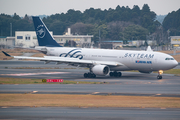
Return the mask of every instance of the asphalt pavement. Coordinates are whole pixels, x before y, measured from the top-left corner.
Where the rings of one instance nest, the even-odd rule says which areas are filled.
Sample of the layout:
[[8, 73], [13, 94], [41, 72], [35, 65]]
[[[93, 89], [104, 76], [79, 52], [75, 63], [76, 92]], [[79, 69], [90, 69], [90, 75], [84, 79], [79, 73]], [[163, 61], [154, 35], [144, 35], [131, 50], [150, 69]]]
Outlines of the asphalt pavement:
[[76, 108], [56, 107], [37, 107], [39, 108], [33, 107], [6, 107], [0, 108], [0, 119], [6, 119], [17, 120], [15, 119], [28, 120], [34, 119], [43, 120], [57, 120], [55, 119], [62, 120], [111, 120], [179, 120], [180, 116], [180, 109], [174, 109], [154, 108]]
[[[13, 84], [9, 85], [1, 84], [0, 87], [0, 94], [9, 93], [13, 94], [17, 93], [21, 94], [36, 91], [36, 92], [32, 94], [84, 94], [103, 95], [107, 94], [116, 95], [144, 96], [169, 97], [180, 97], [180, 77], [169, 74], [163, 74], [163, 79], [159, 80], [156, 77], [157, 73], [148, 74], [144, 74], [136, 72], [122, 72], [122, 77], [118, 78], [114, 78], [107, 76], [97, 76], [97, 78], [84, 78], [83, 76], [84, 72], [88, 72], [88, 69], [82, 68], [78, 68], [70, 66], [63, 64], [57, 65], [53, 63], [48, 64], [44, 64], [44, 62], [36, 61], [0, 61], [0, 77], [25, 78], [39, 78], [41, 79], [54, 78], [77, 81], [77, 84]], [[53, 120], [57, 119], [68, 120], [72, 119], [85, 120], [83, 119], [90, 120], [100, 120], [110, 120], [108, 119], [115, 120], [155, 120], [153, 119], [162, 120], [179, 120], [180, 116], [180, 109], [154, 108], [77, 108], [55, 107], [34, 107], [36, 106], [28, 107], [12, 107], [0, 106], [0, 119], [23, 119], [27, 120], [34, 119], [40, 119]], [[78, 81], [101, 82], [103, 84], [78, 84]]]

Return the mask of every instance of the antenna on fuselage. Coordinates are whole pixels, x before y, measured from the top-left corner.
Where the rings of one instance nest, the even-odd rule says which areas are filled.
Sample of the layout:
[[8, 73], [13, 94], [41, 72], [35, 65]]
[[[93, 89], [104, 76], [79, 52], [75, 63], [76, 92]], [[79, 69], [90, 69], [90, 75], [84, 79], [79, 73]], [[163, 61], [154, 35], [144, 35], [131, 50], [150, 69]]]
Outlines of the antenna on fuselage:
[[153, 52], [153, 51], [149, 45], [146, 50], [147, 51]]

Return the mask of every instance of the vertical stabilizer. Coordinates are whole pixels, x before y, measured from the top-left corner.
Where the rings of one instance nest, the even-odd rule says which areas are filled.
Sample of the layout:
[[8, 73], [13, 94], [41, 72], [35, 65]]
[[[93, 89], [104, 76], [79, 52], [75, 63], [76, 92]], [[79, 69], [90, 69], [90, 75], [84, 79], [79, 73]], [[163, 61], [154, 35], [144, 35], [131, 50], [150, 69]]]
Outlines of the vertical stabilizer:
[[33, 21], [37, 37], [39, 45], [39, 46], [43, 46], [56, 47], [61, 47], [53, 38], [46, 26], [43, 22], [39, 17], [32, 17], [33, 19]]

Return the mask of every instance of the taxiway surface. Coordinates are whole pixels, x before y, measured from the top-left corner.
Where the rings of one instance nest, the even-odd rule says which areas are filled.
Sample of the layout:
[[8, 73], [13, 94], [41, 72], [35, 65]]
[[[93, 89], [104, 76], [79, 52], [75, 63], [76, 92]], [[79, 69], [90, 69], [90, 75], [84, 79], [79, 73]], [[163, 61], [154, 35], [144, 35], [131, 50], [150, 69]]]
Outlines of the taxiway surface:
[[58, 119], [69, 120], [96, 120], [142, 120], [156, 120], [154, 119], [163, 120], [179, 120], [180, 116], [180, 109], [163, 109], [147, 108], [143, 109], [139, 108], [70, 108], [60, 107], [62, 108], [56, 107], [40, 107], [36, 108], [22, 107], [10, 107], [8, 108], [0, 108], [0, 119], [23, 119], [28, 120], [35, 119], [42, 120], [40, 119], [47, 120], [54, 120]]
[[[21, 84], [17, 85], [13, 84], [9, 85], [1, 84], [0, 87], [0, 93], [24, 93], [36, 91], [37, 92], [32, 94], [98, 94], [100, 95], [110, 93], [113, 95], [130, 95], [143, 96], [180, 97], [180, 77], [175, 76], [170, 74], [164, 74], [163, 79], [159, 80], [156, 79], [157, 74], [145, 74], [133, 72], [122, 72], [123, 77], [119, 78], [112, 78], [108, 76], [103, 77], [99, 76], [93, 79], [89, 78], [85, 79], [83, 76], [83, 73], [88, 72], [88, 69], [81, 68], [77, 68], [63, 64], [59, 65], [55, 65], [54, 63], [44, 64], [44, 62], [34, 61], [0, 61], [0, 77], [32, 78], [42, 78], [40, 79], [54, 78], [77, 81], [103, 82], [107, 82], [110, 84], [45, 84]], [[151, 120], [157, 119], [160, 120], [168, 120], [172, 119], [177, 120], [180, 118], [180, 109], [153, 108], [89, 108], [75, 108], [53, 107], [15, 107], [4, 107], [6, 106], [0, 108], [0, 119], [49, 119], [61, 119], [68, 120], [73, 119], [84, 120], [97, 119], [110, 120], [108, 119], [117, 120], [144, 120], [142, 119]]]
[[[97, 78], [86, 78], [86, 80], [83, 76], [83, 73], [88, 72], [88, 69], [82, 68], [77, 68], [70, 66], [65, 65], [67, 64], [56, 65], [53, 63], [48, 64], [44, 64], [44, 62], [36, 61], [0, 61], [0, 77], [4, 77], [37, 78], [46, 79], [51, 78], [55, 78], [67, 80], [79, 81], [102, 82], [107, 82], [110, 84], [82, 84], [84, 85], [76, 84], [67, 85], [61, 84], [40, 84], [34, 85], [36, 84], [24, 85], [0, 85], [0, 92], [26, 92], [37, 91], [42, 93], [55, 92], [59, 92], [63, 93], [67, 92], [74, 93], [74, 92], [81, 93], [95, 93], [93, 92], [100, 93], [112, 93], [116, 94], [119, 93], [134, 94], [151, 94], [175, 96], [180, 96], [180, 77], [172, 75], [173, 74], [165, 74], [163, 75], [163, 79], [160, 80], [156, 79], [157, 74], [155, 73], [150, 74], [146, 74], [135, 72], [122, 72], [122, 77], [118, 78], [114, 78], [107, 76], [97, 76]], [[26, 68], [26, 67], [31, 69], [20, 69], [22, 68]], [[57, 69], [52, 69], [55, 68]]]

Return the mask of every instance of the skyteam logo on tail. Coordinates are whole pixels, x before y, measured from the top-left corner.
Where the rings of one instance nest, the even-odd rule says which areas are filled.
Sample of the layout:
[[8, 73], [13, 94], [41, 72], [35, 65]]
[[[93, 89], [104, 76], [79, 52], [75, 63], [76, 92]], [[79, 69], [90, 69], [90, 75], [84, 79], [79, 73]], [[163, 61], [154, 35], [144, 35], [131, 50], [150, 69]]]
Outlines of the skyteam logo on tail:
[[81, 49], [74, 49], [72, 50], [67, 53], [63, 53], [58, 56], [63, 57], [77, 58], [82, 59], [83, 57], [83, 55], [77, 53], [81, 53], [81, 50], [80, 52]]
[[45, 29], [44, 25], [39, 25], [36, 30], [37, 36], [41, 38], [43, 38], [45, 35]]

